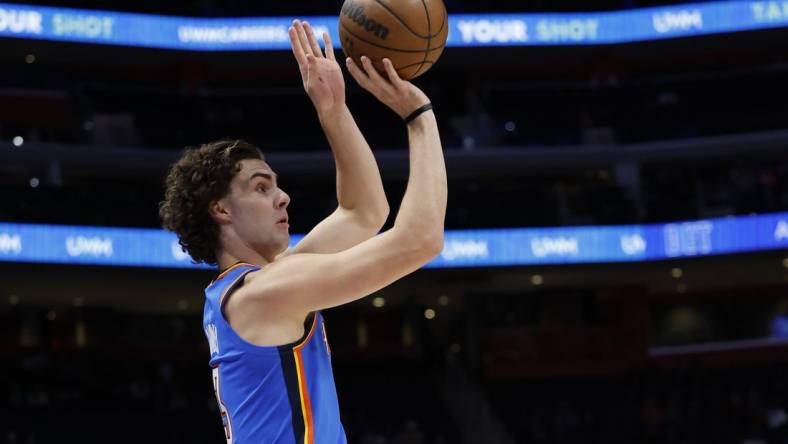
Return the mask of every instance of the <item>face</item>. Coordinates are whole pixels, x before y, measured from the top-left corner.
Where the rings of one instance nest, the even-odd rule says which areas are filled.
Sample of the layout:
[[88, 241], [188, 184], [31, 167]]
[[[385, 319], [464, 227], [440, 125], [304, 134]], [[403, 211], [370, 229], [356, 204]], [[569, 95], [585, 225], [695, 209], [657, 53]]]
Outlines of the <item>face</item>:
[[284, 251], [289, 246], [289, 229], [287, 209], [291, 198], [278, 187], [276, 174], [265, 161], [254, 159], [245, 159], [240, 162], [241, 169], [231, 181], [229, 194], [221, 200], [226, 213], [220, 223], [229, 224], [240, 240], [264, 257], [271, 258]]

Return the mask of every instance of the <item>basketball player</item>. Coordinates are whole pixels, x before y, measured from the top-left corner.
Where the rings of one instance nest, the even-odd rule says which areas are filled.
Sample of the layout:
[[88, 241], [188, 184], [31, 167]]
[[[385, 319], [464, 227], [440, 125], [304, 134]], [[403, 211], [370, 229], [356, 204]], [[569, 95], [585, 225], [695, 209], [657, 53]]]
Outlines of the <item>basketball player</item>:
[[435, 116], [424, 93], [409, 82], [400, 79], [389, 59], [385, 61], [387, 79], [375, 71], [367, 57], [360, 67], [347, 59], [348, 70], [357, 82], [405, 120], [409, 136], [410, 178], [392, 229], [377, 235], [387, 217], [388, 208], [376, 162], [345, 104], [344, 80], [328, 35], [324, 35], [326, 50], [323, 54], [309, 25], [296, 20], [289, 31], [293, 52], [298, 63], [305, 88], [316, 110], [336, 160], [338, 208], [304, 237], [294, 248], [286, 250], [289, 244], [287, 208], [291, 198], [277, 185], [277, 175], [256, 147], [241, 141], [212, 142], [185, 153], [168, 173], [165, 199], [159, 210], [165, 227], [177, 233], [181, 244], [195, 261], [216, 264], [223, 272], [207, 287], [203, 326], [210, 346], [213, 381], [228, 444], [296, 443], [346, 443], [346, 437], [341, 424], [326, 332], [320, 311], [357, 300], [420, 268], [442, 251], [447, 189], [445, 168]]

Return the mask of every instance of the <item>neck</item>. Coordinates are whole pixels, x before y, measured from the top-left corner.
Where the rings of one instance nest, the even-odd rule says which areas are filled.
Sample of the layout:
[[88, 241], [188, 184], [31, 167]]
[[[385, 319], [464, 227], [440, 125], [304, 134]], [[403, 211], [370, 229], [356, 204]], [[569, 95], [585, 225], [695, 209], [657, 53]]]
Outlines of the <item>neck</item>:
[[237, 263], [241, 262], [260, 266], [261, 267], [266, 265], [270, 262], [258, 254], [251, 254], [247, 255], [239, 254], [233, 254], [226, 251], [222, 251], [217, 254], [217, 263], [219, 271], [225, 270]]
[[269, 258], [253, 249], [235, 236], [221, 236], [220, 243], [223, 247], [217, 253], [217, 264], [220, 270], [224, 270], [239, 262], [248, 263], [262, 267], [272, 262], [274, 258]]

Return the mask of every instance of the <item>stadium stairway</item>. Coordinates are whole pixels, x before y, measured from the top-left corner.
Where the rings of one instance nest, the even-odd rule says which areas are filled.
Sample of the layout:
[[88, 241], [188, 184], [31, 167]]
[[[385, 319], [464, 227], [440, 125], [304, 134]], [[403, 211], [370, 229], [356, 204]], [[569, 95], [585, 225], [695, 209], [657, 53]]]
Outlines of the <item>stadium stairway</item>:
[[435, 375], [434, 379], [449, 413], [458, 427], [463, 438], [463, 444], [515, 444], [515, 440], [493, 409], [483, 390], [469, 378], [463, 367], [449, 357], [446, 361], [445, 373]]

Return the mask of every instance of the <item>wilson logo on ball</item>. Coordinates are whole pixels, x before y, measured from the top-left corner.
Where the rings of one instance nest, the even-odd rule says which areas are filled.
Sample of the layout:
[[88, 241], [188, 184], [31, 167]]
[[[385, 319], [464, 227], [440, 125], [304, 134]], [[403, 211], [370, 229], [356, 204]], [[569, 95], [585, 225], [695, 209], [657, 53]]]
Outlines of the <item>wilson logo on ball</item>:
[[362, 56], [368, 57], [374, 69], [386, 76], [387, 74], [382, 60], [389, 59], [397, 73], [402, 79], [409, 80], [419, 76], [433, 67], [443, 52], [449, 31], [448, 16], [443, 0], [344, 0], [339, 18], [338, 29], [340, 39], [345, 55], [352, 58], [356, 64], [360, 65]]
[[373, 34], [384, 41], [389, 34], [389, 29], [376, 21], [367, 17], [365, 13], [365, 8], [352, 1], [346, 1], [341, 9], [341, 13], [360, 26], [366, 31]]

